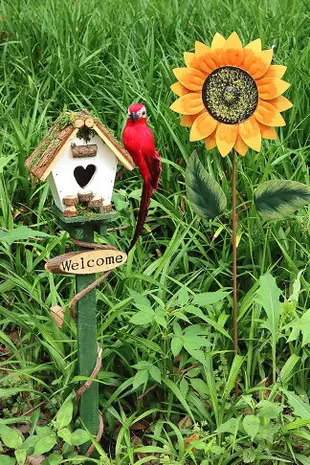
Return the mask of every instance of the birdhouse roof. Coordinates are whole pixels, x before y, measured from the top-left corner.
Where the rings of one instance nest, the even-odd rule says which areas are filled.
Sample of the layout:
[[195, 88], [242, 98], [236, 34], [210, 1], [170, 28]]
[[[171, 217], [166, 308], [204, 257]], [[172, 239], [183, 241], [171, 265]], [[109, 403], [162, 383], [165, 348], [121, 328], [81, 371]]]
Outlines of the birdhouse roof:
[[78, 132], [89, 129], [93, 130], [103, 141], [117, 157], [120, 163], [131, 171], [135, 165], [131, 157], [122, 145], [100, 121], [92, 116], [85, 110], [79, 113], [67, 112], [62, 114], [55, 122], [47, 134], [26, 161], [25, 165], [30, 172], [41, 180], [45, 180], [54, 167], [56, 163]]

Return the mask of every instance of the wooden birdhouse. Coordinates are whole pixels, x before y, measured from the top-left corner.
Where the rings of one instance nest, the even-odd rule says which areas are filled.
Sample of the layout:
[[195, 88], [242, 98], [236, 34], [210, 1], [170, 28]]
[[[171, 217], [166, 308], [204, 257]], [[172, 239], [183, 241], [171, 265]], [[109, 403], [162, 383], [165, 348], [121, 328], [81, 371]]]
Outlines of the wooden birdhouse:
[[129, 154], [122, 145], [99, 120], [89, 115], [84, 109], [81, 113], [65, 113], [58, 118], [48, 133], [27, 160], [25, 164], [31, 173], [41, 180], [48, 181], [57, 207], [67, 216], [77, 216], [78, 206], [83, 205], [84, 211], [88, 209], [102, 212], [111, 210], [111, 201], [118, 162], [131, 171], [135, 165]]

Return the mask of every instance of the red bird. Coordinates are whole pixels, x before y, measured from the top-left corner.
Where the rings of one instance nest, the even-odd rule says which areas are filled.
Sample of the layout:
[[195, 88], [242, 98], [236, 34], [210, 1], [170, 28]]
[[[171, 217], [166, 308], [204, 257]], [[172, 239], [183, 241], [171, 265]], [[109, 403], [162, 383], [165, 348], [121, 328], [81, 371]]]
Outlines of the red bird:
[[146, 218], [151, 198], [155, 190], [158, 190], [158, 184], [162, 168], [160, 157], [155, 148], [155, 144], [153, 134], [147, 123], [146, 107], [142, 104], [132, 104], [128, 109], [128, 117], [122, 135], [124, 146], [131, 156], [138, 167], [144, 181], [143, 186], [142, 195], [137, 223], [134, 235], [128, 250], [128, 252], [133, 248], [140, 234]]

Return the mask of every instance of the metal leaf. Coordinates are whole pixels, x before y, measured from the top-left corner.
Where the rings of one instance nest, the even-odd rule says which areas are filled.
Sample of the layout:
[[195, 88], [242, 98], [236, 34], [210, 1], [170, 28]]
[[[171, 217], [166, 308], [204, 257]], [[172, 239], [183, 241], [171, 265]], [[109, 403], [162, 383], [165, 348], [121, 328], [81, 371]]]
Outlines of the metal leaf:
[[189, 160], [186, 171], [185, 177], [187, 197], [190, 202], [195, 213], [203, 218], [214, 218], [223, 213], [227, 205], [227, 199], [221, 187], [206, 170], [201, 163], [196, 152], [193, 152]]
[[255, 192], [255, 202], [257, 210], [262, 217], [267, 220], [275, 220], [292, 215], [297, 210], [307, 205], [310, 201], [310, 186], [298, 182], [286, 180], [273, 180], [265, 182], [258, 187]]

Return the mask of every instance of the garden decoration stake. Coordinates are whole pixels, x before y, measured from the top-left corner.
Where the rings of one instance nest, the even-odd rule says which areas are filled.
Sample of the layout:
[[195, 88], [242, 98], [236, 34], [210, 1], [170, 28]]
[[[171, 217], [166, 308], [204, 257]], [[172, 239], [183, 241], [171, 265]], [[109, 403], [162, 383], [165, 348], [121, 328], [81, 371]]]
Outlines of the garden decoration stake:
[[[126, 262], [127, 255], [113, 247], [94, 243], [94, 231], [98, 232], [103, 236], [106, 232], [106, 225], [117, 218], [117, 213], [112, 209], [111, 200], [118, 161], [126, 168], [132, 170], [135, 165], [129, 154], [100, 121], [84, 111], [77, 113], [66, 113], [60, 116], [40, 144], [26, 161], [26, 166], [30, 172], [41, 180], [47, 179], [53, 194], [55, 204], [54, 213], [60, 226], [69, 232], [73, 243], [80, 249], [76, 252], [70, 252], [47, 261], [45, 269], [53, 273], [76, 275], [76, 296], [71, 300], [69, 308], [74, 319], [77, 306], [78, 374], [89, 379], [76, 391], [76, 399], [79, 403], [80, 419], [87, 430], [99, 441], [103, 431], [103, 424], [99, 409], [99, 398], [98, 383], [92, 382], [100, 370], [102, 349], [98, 347], [96, 340], [97, 333], [96, 316], [96, 288], [111, 272], [115, 268]], [[93, 444], [88, 443], [81, 447], [83, 455], [90, 456], [94, 448]], [[95, 273], [104, 273], [96, 279]]]
[[145, 105], [139, 104], [132, 104], [128, 109], [128, 116], [125, 127], [123, 131], [123, 142], [125, 147], [128, 151], [137, 165], [143, 178], [143, 185], [141, 202], [138, 217], [137, 223], [134, 235], [129, 247], [128, 252], [133, 248], [140, 234], [147, 215], [151, 197], [158, 188], [158, 184], [162, 168], [159, 155], [155, 148], [155, 144], [153, 134], [147, 123], [147, 117]]
[[[245, 156], [249, 148], [259, 152], [262, 138], [273, 140], [277, 138], [275, 127], [285, 126], [285, 122], [281, 113], [293, 105], [282, 95], [290, 85], [282, 79], [287, 67], [280, 65], [272, 65], [273, 50], [262, 50], [260, 38], [243, 47], [240, 39], [234, 31], [226, 40], [220, 33], [215, 34], [210, 47], [200, 42], [195, 42], [195, 53], [184, 52], [185, 67], [172, 70], [178, 81], [170, 87], [180, 98], [169, 107], [174, 111], [182, 114], [180, 125], [190, 128], [190, 142], [204, 140], [205, 148], [210, 150], [216, 147], [223, 158], [232, 152], [232, 236], [233, 258], [233, 322], [234, 354], [238, 354], [238, 310], [237, 287], [237, 236], [236, 167], [236, 154]], [[200, 178], [204, 178], [204, 183], [214, 195], [212, 199], [219, 208], [213, 208], [211, 214], [205, 214], [208, 209], [205, 204], [204, 212], [198, 207], [199, 202], [207, 204], [209, 199], [198, 199], [199, 194], [194, 179], [201, 167], [199, 160], [193, 155], [194, 159], [189, 162], [193, 172], [187, 174], [187, 191], [196, 212], [202, 216], [214, 217], [222, 213], [226, 205], [225, 195], [218, 184], [206, 173], [200, 174]]]

